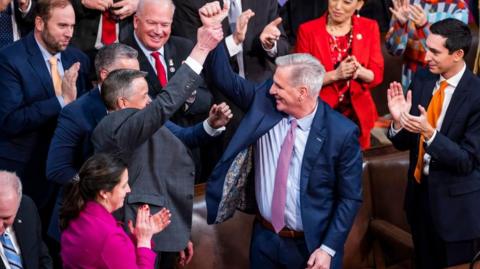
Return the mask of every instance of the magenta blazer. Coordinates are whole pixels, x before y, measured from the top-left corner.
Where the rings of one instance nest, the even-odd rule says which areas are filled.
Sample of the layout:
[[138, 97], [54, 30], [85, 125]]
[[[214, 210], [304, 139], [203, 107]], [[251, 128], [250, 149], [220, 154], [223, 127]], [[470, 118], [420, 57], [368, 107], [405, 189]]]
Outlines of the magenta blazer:
[[92, 268], [107, 268], [124, 269], [144, 268], [153, 269], [155, 261], [156, 255], [151, 249], [145, 248], [137, 248], [118, 222], [115, 219], [103, 206], [95, 202], [88, 202], [78, 218], [70, 221], [68, 228], [64, 230], [61, 236], [61, 255], [64, 269], [79, 268], [85, 269]]

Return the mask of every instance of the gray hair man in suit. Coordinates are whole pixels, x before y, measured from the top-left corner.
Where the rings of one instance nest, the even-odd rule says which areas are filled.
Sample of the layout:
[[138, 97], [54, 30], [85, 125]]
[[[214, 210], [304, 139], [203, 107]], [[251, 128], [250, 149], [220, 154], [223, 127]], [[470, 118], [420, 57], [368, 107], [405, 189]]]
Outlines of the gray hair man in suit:
[[41, 222], [35, 205], [31, 199], [26, 196], [22, 196], [22, 185], [15, 173], [0, 171], [0, 184], [2, 187], [0, 191], [0, 257], [2, 262], [0, 262], [0, 269], [35, 268], [53, 268], [52, 261], [48, 253], [48, 249], [42, 240], [41, 233]]

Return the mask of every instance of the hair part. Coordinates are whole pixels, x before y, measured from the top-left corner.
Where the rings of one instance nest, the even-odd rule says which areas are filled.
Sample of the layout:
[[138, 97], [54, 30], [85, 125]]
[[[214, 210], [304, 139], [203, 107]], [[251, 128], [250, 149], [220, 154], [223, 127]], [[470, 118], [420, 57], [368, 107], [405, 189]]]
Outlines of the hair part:
[[108, 69], [112, 66], [118, 61], [124, 59], [137, 59], [139, 53], [135, 49], [127, 45], [119, 43], [115, 43], [104, 47], [99, 50], [96, 56], [94, 61], [95, 71], [99, 80], [100, 78], [100, 73], [102, 69]]
[[320, 92], [325, 74], [325, 69], [321, 63], [316, 58], [309, 54], [305, 53], [296, 53], [278, 57], [277, 57], [275, 62], [277, 67], [288, 67], [291, 69], [290, 76], [290, 85], [294, 87], [305, 85], [308, 89], [309, 95], [313, 97], [317, 97]]
[[44, 22], [46, 22], [50, 19], [51, 15], [51, 11], [56, 8], [64, 8], [70, 5], [71, 6], [73, 7], [70, 1], [71, 0], [38, 0], [35, 7], [35, 16], [37, 16], [41, 18]]
[[112, 191], [115, 186], [121, 181], [121, 176], [124, 172], [126, 168], [126, 164], [120, 159], [109, 154], [100, 153], [92, 156], [82, 165], [78, 175], [79, 179], [72, 180], [65, 188], [65, 193], [60, 211], [60, 228], [63, 230], [67, 228], [70, 221], [78, 217], [81, 211], [84, 209], [86, 202], [95, 200], [101, 191]]
[[101, 92], [102, 98], [108, 110], [117, 110], [117, 101], [118, 97], [127, 97], [131, 96], [134, 91], [133, 86], [133, 81], [138, 78], [144, 78], [147, 76], [147, 72], [131, 69], [118, 69], [109, 73], [109, 74], [103, 83]]
[[458, 50], [463, 50], [464, 54], [464, 59], [467, 54], [470, 48], [472, 41], [472, 36], [469, 26], [457, 19], [449, 18], [437, 22], [431, 25], [430, 30], [431, 34], [439, 35], [447, 39], [446, 40], [444, 45], [448, 50], [450, 55], [451, 54]]

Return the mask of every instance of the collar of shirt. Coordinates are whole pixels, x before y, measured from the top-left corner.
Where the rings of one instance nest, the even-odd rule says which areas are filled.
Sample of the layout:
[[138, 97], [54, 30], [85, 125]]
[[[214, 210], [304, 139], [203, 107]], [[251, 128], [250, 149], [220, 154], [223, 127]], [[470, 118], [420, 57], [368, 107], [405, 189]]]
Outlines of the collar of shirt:
[[[297, 119], [297, 125], [302, 131], [306, 131], [310, 129], [313, 122], [314, 117], [316, 113], [318, 106], [318, 102], [317, 102], [314, 109], [311, 113], [300, 119]], [[290, 115], [288, 116], [289, 124], [294, 118], [294, 117]]]
[[[134, 32], [134, 37], [137, 43], [142, 51], [149, 61], [150, 62], [155, 66], [155, 64], [153, 56], [151, 56], [151, 53], [155, 51], [148, 50], [138, 38]], [[161, 48], [157, 50], [163, 58], [164, 56], [164, 46], [161, 47]]]
[[448, 85], [447, 88], [451, 87], [454, 89], [456, 88], [460, 81], [463, 75], [466, 70], [466, 65], [464, 62], [464, 65], [462, 69], [456, 74], [450, 78], [449, 79], [445, 79], [441, 74], [439, 79], [436, 83], [435, 89], [434, 93], [440, 86], [440, 83], [445, 80], [447, 80]]
[[[55, 56], [60, 63], [61, 63], [61, 53], [59, 52], [53, 55], [46, 50], [35, 37], [35, 40], [37, 44], [40, 49], [42, 56], [43, 57], [45, 62], [48, 63], [48, 60], [53, 56]], [[46, 65], [49, 67], [49, 64]]]

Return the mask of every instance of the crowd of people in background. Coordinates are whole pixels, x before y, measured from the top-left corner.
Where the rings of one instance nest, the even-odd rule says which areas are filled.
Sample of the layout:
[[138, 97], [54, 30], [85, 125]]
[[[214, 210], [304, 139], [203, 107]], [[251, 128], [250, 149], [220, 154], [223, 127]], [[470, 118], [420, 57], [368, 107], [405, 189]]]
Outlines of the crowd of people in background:
[[[480, 215], [475, 205], [480, 201], [480, 81], [464, 60], [473, 42], [469, 23], [478, 22], [478, 2], [473, 0], [337, 0], [319, 1], [287, 0], [0, 0], [0, 268], [175, 268], [189, 264], [196, 251], [191, 239], [194, 184], [206, 181], [207, 223], [216, 224], [229, 220], [238, 209], [255, 215], [250, 248], [250, 268], [342, 268], [344, 245], [362, 201], [362, 152], [373, 146], [371, 132], [379, 116], [371, 91], [376, 88], [386, 94], [390, 121], [385, 134], [397, 149], [411, 151], [405, 209], [414, 242], [416, 268], [443, 268], [468, 262], [480, 249]], [[384, 52], [403, 59], [399, 81], [387, 81], [388, 89], [378, 89], [385, 76]]]

